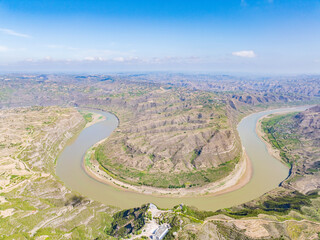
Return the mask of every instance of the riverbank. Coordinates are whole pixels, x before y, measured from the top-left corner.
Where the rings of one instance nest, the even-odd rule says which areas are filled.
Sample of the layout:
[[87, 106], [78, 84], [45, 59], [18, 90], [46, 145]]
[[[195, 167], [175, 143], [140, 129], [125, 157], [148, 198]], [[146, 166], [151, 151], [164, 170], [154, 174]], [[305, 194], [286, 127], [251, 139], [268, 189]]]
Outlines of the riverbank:
[[272, 113], [265, 115], [258, 119], [257, 123], [256, 124], [256, 132], [258, 136], [265, 144], [267, 148], [267, 150], [269, 154], [283, 163], [286, 164], [282, 159], [280, 156], [280, 150], [277, 149], [273, 147], [269, 141], [268, 142], [267, 136], [263, 131], [261, 125], [262, 121], [266, 118], [270, 117], [272, 115], [281, 115], [286, 114], [297, 111], [303, 111], [307, 108], [309, 108], [313, 106], [314, 105], [311, 105], [307, 106], [301, 106], [302, 109], [298, 110], [296, 109], [298, 108], [287, 108], [286, 110], [278, 112]]
[[[84, 157], [90, 148], [102, 140], [107, 138], [118, 127], [118, 122], [115, 115], [105, 112], [97, 112], [102, 115], [106, 116], [106, 120], [98, 123], [90, 127], [83, 130], [72, 144], [67, 147], [59, 157], [57, 169], [58, 176], [65, 182], [67, 186], [75, 190], [84, 195], [108, 205], [116, 206], [123, 209], [136, 207], [147, 202], [152, 202], [162, 208], [169, 208], [182, 203], [186, 205], [194, 206], [202, 210], [209, 210], [214, 211], [219, 209], [234, 206], [252, 200], [277, 187], [288, 175], [288, 168], [279, 161], [268, 154], [265, 143], [257, 136], [255, 130], [258, 119], [263, 116], [273, 113], [278, 110], [269, 110], [264, 112], [254, 113], [249, 115], [241, 120], [237, 127], [242, 144], [250, 160], [249, 164], [253, 167], [250, 170], [251, 174], [244, 174], [242, 178], [232, 178], [239, 181], [227, 181], [234, 186], [227, 185], [225, 181], [217, 188], [215, 193], [208, 193], [206, 187], [201, 196], [194, 193], [191, 195], [179, 195], [175, 197], [171, 194], [142, 194], [133, 190], [118, 186], [111, 182], [107, 184], [101, 182], [97, 177], [105, 180], [109, 180], [98, 176], [94, 173], [90, 173], [89, 168], [84, 166]], [[104, 172], [97, 163], [97, 171]], [[245, 164], [240, 161], [239, 167]], [[235, 175], [230, 176], [229, 180]], [[196, 190], [192, 188], [188, 190]]]
[[[261, 125], [263, 120], [271, 115], [271, 114], [264, 116], [258, 119], [256, 126], [256, 132], [259, 138], [265, 143], [268, 153], [275, 158], [284, 163], [281, 157], [280, 156], [280, 151], [272, 146], [270, 142], [267, 139], [267, 137], [266, 133], [263, 132], [262, 127]], [[280, 113], [283, 114], [285, 113]], [[280, 114], [279, 112], [278, 114]]]
[[231, 174], [224, 178], [216, 182], [210, 183], [204, 186], [196, 188], [187, 188], [171, 189], [161, 188], [146, 186], [138, 186], [123, 182], [114, 178], [107, 173], [103, 169], [97, 161], [91, 158], [92, 154], [94, 154], [94, 148], [100, 144], [105, 140], [102, 140], [90, 148], [87, 152], [84, 158], [83, 165], [84, 170], [88, 175], [96, 180], [105, 184], [111, 185], [125, 191], [130, 191], [139, 193], [149, 195], [164, 197], [177, 197], [200, 196], [214, 196], [230, 192], [239, 189], [247, 184], [250, 180], [252, 176], [252, 167], [251, 162], [248, 157], [244, 149], [243, 148], [242, 156], [239, 162], [231, 173]]
[[294, 107], [292, 110], [288, 109], [289, 110], [274, 113], [266, 115], [258, 119], [257, 123], [256, 124], [256, 132], [259, 138], [265, 143], [268, 153], [275, 158], [287, 166], [288, 166], [286, 162], [284, 162], [280, 155], [280, 150], [273, 147], [271, 143], [268, 140], [267, 134], [263, 131], [261, 124], [262, 124], [263, 120], [271, 116], [271, 115], [273, 116], [282, 115], [294, 112], [297, 110]]
[[106, 117], [100, 114], [93, 112], [88, 111], [88, 113], [91, 113], [92, 114], [91, 118], [92, 116], [92, 120], [85, 125], [85, 128], [87, 128], [99, 122], [106, 120]]

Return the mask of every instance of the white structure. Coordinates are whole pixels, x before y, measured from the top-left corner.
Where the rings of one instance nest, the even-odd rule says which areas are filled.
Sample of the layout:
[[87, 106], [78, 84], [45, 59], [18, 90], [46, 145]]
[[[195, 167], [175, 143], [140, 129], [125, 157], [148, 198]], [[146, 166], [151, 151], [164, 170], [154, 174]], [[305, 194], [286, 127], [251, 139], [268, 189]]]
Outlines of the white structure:
[[163, 224], [161, 225], [160, 225], [158, 229], [154, 230], [156, 231], [151, 235], [151, 239], [156, 240], [161, 240], [165, 237], [168, 232], [170, 228], [169, 224]]
[[158, 209], [157, 206], [152, 203], [149, 204], [149, 209], [156, 209], [157, 210]]

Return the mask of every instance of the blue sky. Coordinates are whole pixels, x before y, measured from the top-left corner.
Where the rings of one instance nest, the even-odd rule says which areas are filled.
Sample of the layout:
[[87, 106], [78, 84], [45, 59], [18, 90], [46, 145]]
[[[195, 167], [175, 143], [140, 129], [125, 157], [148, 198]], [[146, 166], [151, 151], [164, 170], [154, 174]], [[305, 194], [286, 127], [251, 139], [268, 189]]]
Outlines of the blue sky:
[[49, 0], [0, 0], [0, 71], [95, 71], [99, 72], [118, 71], [147, 71], [160, 70], [183, 71], [232, 72], [263, 73], [320, 73], [320, 0], [291, 0], [213, 0], [209, 1], [173, 0], [75, 0], [71, 1]]

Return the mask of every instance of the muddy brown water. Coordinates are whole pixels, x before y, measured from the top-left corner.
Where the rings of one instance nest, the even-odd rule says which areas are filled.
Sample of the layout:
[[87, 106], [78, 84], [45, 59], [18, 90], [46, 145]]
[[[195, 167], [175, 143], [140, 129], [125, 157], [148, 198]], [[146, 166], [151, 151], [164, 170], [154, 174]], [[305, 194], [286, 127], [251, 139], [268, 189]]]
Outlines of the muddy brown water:
[[288, 111], [303, 111], [308, 107], [294, 107], [296, 108], [270, 110], [252, 114], [242, 119], [237, 128], [243, 145], [252, 163], [253, 170], [253, 174], [250, 182], [240, 189], [231, 192], [216, 196], [200, 196], [175, 198], [165, 197], [158, 197], [122, 190], [100, 182], [87, 175], [83, 168], [83, 158], [87, 150], [95, 143], [107, 137], [117, 128], [118, 122], [117, 118], [112, 113], [91, 110], [105, 116], [105, 120], [82, 130], [81, 133], [71, 140], [59, 156], [56, 168], [56, 174], [65, 184], [69, 188], [87, 197], [101, 202], [107, 205], [116, 206], [122, 208], [130, 208], [139, 206], [145, 203], [153, 203], [163, 208], [170, 208], [178, 204], [182, 203], [195, 206], [200, 209], [205, 210], [217, 210], [246, 202], [258, 197], [267, 192], [277, 187], [288, 175], [289, 169], [279, 161], [270, 155], [267, 150], [265, 143], [259, 138], [255, 130], [258, 119], [269, 114]]

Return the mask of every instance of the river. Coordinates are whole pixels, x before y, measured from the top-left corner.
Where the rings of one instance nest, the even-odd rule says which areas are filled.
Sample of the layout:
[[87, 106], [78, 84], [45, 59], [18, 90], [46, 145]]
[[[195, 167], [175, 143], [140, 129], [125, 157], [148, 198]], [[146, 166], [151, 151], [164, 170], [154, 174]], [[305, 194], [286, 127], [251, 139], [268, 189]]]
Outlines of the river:
[[174, 198], [166, 197], [158, 197], [131, 192], [123, 190], [107, 185], [96, 180], [87, 175], [83, 168], [82, 162], [86, 151], [95, 143], [107, 137], [117, 128], [118, 122], [117, 117], [110, 113], [94, 110], [94, 112], [104, 115], [107, 119], [85, 129], [71, 140], [59, 156], [56, 168], [56, 174], [65, 184], [69, 188], [87, 197], [101, 202], [107, 205], [116, 206], [122, 208], [130, 208], [139, 206], [143, 204], [152, 202], [162, 208], [170, 208], [178, 204], [182, 203], [195, 206], [200, 209], [205, 210], [217, 210], [246, 202], [258, 197], [267, 192], [277, 187], [288, 175], [289, 169], [283, 164], [268, 153], [265, 143], [259, 138], [255, 130], [257, 121], [262, 117], [274, 113], [288, 111], [303, 111], [308, 107], [297, 107], [295, 108], [270, 110], [252, 114], [242, 119], [237, 128], [243, 145], [252, 164], [253, 174], [250, 182], [240, 189], [231, 192], [216, 196], [201, 196]]

